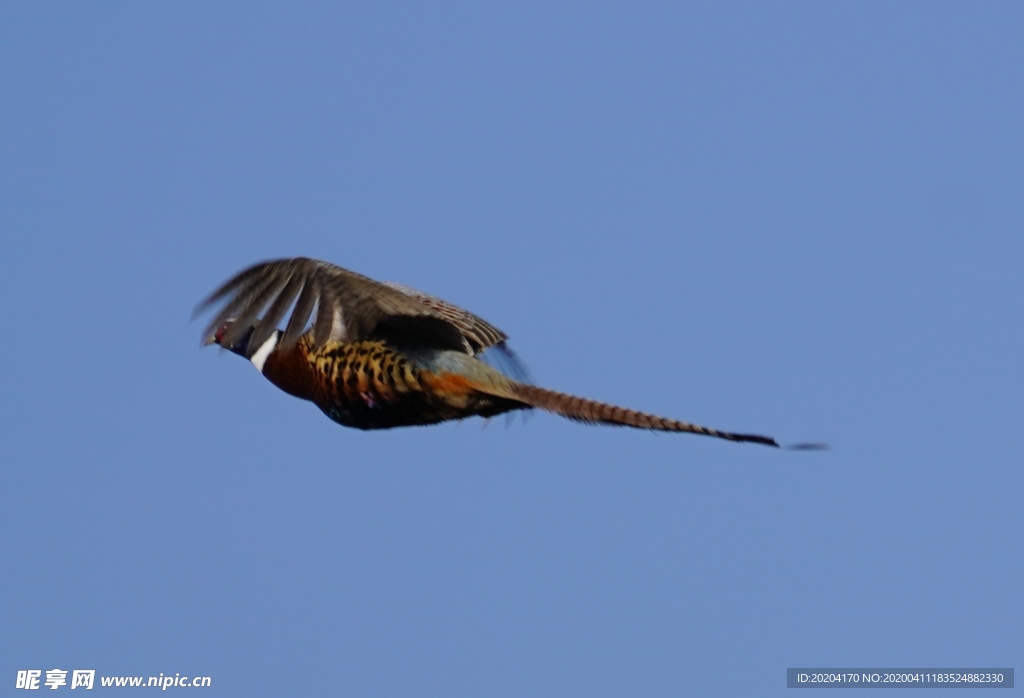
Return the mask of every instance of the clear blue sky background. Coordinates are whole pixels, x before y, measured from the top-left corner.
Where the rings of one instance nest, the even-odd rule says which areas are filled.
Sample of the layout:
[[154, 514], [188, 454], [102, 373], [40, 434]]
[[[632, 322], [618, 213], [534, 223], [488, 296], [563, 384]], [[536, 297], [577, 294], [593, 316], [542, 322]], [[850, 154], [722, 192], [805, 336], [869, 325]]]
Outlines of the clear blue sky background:
[[[529, 695], [784, 695], [787, 666], [1024, 666], [1023, 494], [1024, 10], [1019, 3], [788, 3], [780, 4], [496, 3], [403, 4], [7, 3], [0, 10], [0, 306], [5, 324], [0, 379], [0, 695], [12, 694], [17, 669], [95, 668], [99, 675], [211, 675], [210, 695], [510, 696]], [[504, 328], [538, 384], [717, 427], [834, 444], [828, 453], [783, 452], [695, 437], [582, 426], [548, 415], [371, 433], [345, 429], [274, 388], [237, 356], [200, 347], [192, 306], [229, 275], [261, 258], [316, 255], [377, 278], [397, 280], [457, 302]]]

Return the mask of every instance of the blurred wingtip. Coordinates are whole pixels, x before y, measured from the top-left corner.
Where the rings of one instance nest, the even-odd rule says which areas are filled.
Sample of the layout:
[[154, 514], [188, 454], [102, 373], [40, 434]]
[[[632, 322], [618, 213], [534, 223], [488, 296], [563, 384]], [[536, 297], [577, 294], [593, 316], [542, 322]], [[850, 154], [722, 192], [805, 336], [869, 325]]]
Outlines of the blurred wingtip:
[[831, 450], [830, 444], [818, 442], [820, 443], [800, 443], [783, 446], [784, 450], [799, 451], [822, 451]]
[[531, 384], [532, 380], [528, 370], [523, 363], [507, 344], [506, 342], [502, 341], [489, 348], [479, 357], [486, 363], [505, 375], [521, 383]]
[[204, 300], [194, 306], [190, 314], [190, 322], [194, 321], [205, 311], [209, 304]]

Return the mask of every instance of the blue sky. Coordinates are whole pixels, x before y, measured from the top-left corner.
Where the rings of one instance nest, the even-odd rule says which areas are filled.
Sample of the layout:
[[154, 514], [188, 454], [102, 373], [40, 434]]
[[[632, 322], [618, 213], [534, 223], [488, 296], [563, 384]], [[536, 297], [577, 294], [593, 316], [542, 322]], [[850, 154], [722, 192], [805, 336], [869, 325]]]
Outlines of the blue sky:
[[[6, 325], [0, 383], [0, 694], [8, 695], [19, 669], [94, 668], [98, 675], [211, 675], [206, 695], [514, 696], [525, 695], [783, 695], [787, 666], [1024, 666], [1021, 454], [1024, 213], [1024, 13], [1016, 3], [791, 3], [495, 3], [405, 4], [7, 3], [0, 12], [0, 305]], [[828, 453], [781, 452], [696, 437], [588, 427], [547, 415], [371, 433], [345, 429], [274, 388], [237, 356], [201, 348], [192, 306], [229, 275], [261, 258], [317, 256], [380, 279], [397, 280], [465, 306], [504, 330], [540, 385], [720, 428], [834, 445]]]

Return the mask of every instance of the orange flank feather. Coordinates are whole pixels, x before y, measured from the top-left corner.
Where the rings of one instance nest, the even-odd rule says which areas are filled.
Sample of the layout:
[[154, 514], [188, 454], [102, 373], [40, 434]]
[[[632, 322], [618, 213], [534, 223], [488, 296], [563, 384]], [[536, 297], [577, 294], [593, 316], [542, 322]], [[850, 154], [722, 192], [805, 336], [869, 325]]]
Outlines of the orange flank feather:
[[438, 394], [445, 394], [453, 396], [464, 396], [481, 391], [482, 387], [485, 393], [487, 389], [475, 384], [463, 376], [451, 373], [443, 373], [437, 374], [426, 371], [420, 373], [421, 380], [428, 389]]

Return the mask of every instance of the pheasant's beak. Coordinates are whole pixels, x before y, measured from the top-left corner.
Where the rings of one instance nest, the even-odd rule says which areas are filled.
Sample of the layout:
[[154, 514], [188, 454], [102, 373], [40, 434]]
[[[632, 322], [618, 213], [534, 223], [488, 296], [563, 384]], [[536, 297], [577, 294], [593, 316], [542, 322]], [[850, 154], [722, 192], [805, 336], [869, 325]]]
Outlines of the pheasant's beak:
[[210, 336], [203, 342], [203, 346], [208, 346], [217, 343], [217, 339], [215, 334]]

